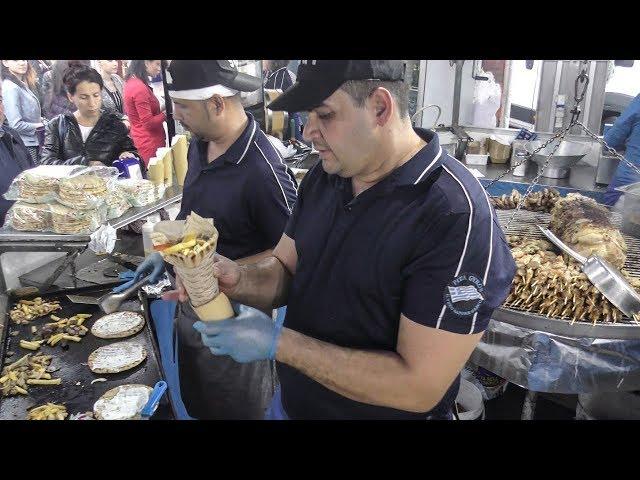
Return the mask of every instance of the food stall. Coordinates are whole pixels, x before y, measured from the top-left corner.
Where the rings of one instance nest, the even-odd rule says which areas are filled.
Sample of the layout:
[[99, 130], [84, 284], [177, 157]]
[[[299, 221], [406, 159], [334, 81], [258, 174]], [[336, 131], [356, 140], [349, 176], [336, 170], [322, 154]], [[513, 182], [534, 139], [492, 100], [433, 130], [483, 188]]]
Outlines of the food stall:
[[[503, 96], [492, 125], [478, 125], [477, 117], [478, 90], [489, 80], [478, 67], [479, 61], [421, 61], [419, 104], [436, 104], [441, 123], [435, 126], [444, 150], [465, 164], [476, 176], [492, 198], [499, 223], [509, 240], [514, 257], [527, 248], [555, 254], [559, 251], [548, 241], [537, 226], [548, 227], [560, 212], [552, 210], [557, 200], [572, 195], [601, 202], [615, 169], [625, 158], [603, 143], [601, 134], [605, 91], [608, 76], [608, 61], [539, 61], [540, 70], [531, 107], [533, 115], [524, 122], [509, 121], [510, 61], [504, 61]], [[536, 289], [518, 291], [520, 280], [517, 274], [512, 293], [503, 306], [495, 311], [486, 333], [471, 357], [470, 362], [528, 390], [522, 412], [522, 419], [534, 419], [536, 397], [539, 392], [585, 396], [604, 394], [618, 399], [640, 389], [640, 319], [624, 315], [610, 304], [597, 312], [596, 306], [588, 313], [580, 311], [580, 294], [567, 300], [561, 290], [556, 293], [564, 308], [553, 309], [553, 299], [543, 300]], [[640, 242], [633, 214], [639, 191], [629, 188], [621, 212], [603, 207], [599, 215], [608, 222], [609, 234], [594, 237], [596, 243], [608, 243], [616, 231], [624, 244], [623, 260], [617, 265], [638, 290], [640, 274]], [[537, 264], [531, 269], [523, 268], [524, 280], [530, 273], [540, 290], [549, 279], [536, 279], [539, 269], [545, 267]], [[432, 114], [413, 118], [417, 125], [432, 126]], [[588, 217], [572, 219], [590, 225]], [[566, 283], [565, 292], [572, 288]]]
[[144, 259], [141, 238], [123, 228], [181, 201], [186, 159], [186, 137], [178, 136], [172, 147], [159, 150], [154, 168], [150, 162], [149, 179], [126, 175], [115, 167], [56, 166], [44, 165], [25, 171], [14, 180], [5, 196], [15, 201], [0, 232], [0, 252], [32, 252], [61, 251], [68, 255], [20, 276], [22, 288], [6, 289], [0, 299], [2, 322], [0, 326], [0, 419], [101, 419], [176, 418], [171, 395], [162, 395], [167, 386], [158, 340], [151, 315], [151, 302], [155, 297], [154, 292], [132, 289], [119, 296], [112, 295], [112, 287], [123, 282], [123, 273], [134, 269]]

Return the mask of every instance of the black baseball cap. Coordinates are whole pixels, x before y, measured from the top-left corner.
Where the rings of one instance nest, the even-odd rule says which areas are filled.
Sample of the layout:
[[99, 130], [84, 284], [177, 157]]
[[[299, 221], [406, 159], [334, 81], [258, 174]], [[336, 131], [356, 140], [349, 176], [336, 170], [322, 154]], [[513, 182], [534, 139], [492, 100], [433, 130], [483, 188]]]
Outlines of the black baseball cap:
[[193, 100], [205, 100], [216, 94], [224, 96], [232, 96], [239, 92], [252, 92], [262, 87], [262, 79], [238, 71], [236, 60], [173, 60], [167, 69], [166, 81], [170, 98]]
[[304, 111], [309, 111], [321, 104], [324, 100], [333, 94], [346, 80], [368, 80], [399, 81], [404, 80], [406, 64], [404, 60], [301, 60], [297, 74], [297, 79], [294, 85], [266, 107], [273, 111], [287, 111], [291, 112]]

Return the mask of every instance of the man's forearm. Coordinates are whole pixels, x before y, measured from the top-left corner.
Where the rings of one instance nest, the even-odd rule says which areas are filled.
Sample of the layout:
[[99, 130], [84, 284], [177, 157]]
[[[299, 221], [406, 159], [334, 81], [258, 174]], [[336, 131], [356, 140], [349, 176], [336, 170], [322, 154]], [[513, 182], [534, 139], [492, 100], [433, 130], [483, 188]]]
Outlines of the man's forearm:
[[236, 263], [240, 265], [245, 265], [254, 264], [259, 262], [273, 255], [273, 249], [269, 249], [251, 256], [244, 257], [240, 259], [235, 260]]
[[277, 360], [294, 368], [331, 390], [350, 399], [369, 404], [394, 408], [407, 411], [426, 412], [436, 405], [441, 396], [434, 391], [431, 395], [424, 395], [428, 391], [423, 380], [416, 377], [402, 357], [395, 352], [359, 350], [341, 347], [312, 338], [284, 327], [281, 335], [276, 356]]
[[229, 293], [229, 297], [241, 303], [263, 310], [280, 307], [285, 304], [288, 296], [289, 287], [291, 282], [291, 275], [281, 262], [275, 256], [270, 256], [257, 263], [240, 266], [240, 280], [238, 285], [233, 291]]

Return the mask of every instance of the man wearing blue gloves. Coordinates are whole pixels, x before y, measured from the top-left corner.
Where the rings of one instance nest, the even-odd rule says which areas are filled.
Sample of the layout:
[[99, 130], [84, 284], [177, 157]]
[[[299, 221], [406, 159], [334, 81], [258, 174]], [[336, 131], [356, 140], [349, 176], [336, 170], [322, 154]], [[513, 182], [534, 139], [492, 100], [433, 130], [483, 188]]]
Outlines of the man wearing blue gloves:
[[[174, 117], [194, 134], [188, 153], [188, 170], [185, 180], [181, 209], [176, 219], [184, 219], [192, 211], [205, 218], [213, 218], [219, 234], [217, 252], [242, 263], [253, 262], [269, 257], [282, 234], [296, 199], [296, 185], [278, 153], [251, 115], [245, 112], [240, 101], [240, 92], [260, 89], [261, 80], [238, 71], [233, 62], [226, 60], [173, 60], [167, 71], [168, 92], [174, 103]], [[189, 302], [178, 304], [175, 326], [177, 332], [178, 356], [181, 395], [189, 416], [199, 419], [262, 419], [272, 397], [276, 382], [273, 361], [265, 357], [250, 363], [239, 363], [228, 357], [222, 357], [213, 362], [208, 348], [202, 344], [199, 333], [191, 327], [198, 319]], [[157, 253], [147, 258], [136, 271], [136, 279], [150, 272], [152, 282], [160, 280], [165, 268], [162, 257]], [[164, 299], [177, 299], [168, 294]]]
[[[323, 160], [304, 177], [292, 216], [273, 254], [257, 263], [241, 265], [218, 254], [213, 267], [222, 292], [246, 306], [236, 306], [237, 317], [217, 322], [195, 322], [194, 326], [214, 356], [211, 363], [227, 356], [240, 363], [276, 358], [281, 388], [273, 398], [267, 418], [316, 419], [452, 419], [460, 372], [487, 327], [492, 311], [506, 299], [516, 266], [483, 187], [465, 167], [443, 151], [434, 132], [412, 128], [408, 112], [408, 91], [404, 61], [346, 60], [302, 60], [296, 84], [268, 107], [273, 110], [310, 111], [304, 131], [306, 141], [311, 141]], [[260, 311], [287, 304], [284, 325], [275, 324]], [[187, 295], [178, 283], [178, 296], [184, 301]]]
[[[637, 167], [640, 168], [640, 95], [638, 95], [616, 121], [612, 127], [604, 136], [604, 140], [608, 145], [617, 150], [620, 150], [626, 147], [626, 152], [624, 157]], [[640, 174], [624, 162], [620, 162], [609, 185], [604, 195], [604, 203], [608, 205], [614, 205], [618, 200], [622, 193], [615, 190], [616, 188], [640, 181]]]

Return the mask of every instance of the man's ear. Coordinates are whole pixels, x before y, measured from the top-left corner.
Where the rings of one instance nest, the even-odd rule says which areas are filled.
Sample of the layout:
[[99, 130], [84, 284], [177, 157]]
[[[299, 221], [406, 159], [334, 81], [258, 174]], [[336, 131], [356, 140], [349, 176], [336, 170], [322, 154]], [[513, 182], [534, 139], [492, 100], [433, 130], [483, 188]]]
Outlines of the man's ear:
[[226, 106], [224, 100], [221, 96], [216, 94], [212, 96], [209, 100], [209, 105], [211, 109], [211, 113], [219, 115], [222, 114]]
[[375, 113], [377, 125], [384, 126], [390, 119], [394, 109], [393, 99], [391, 93], [386, 88], [378, 87], [372, 93], [369, 98], [369, 102]]

